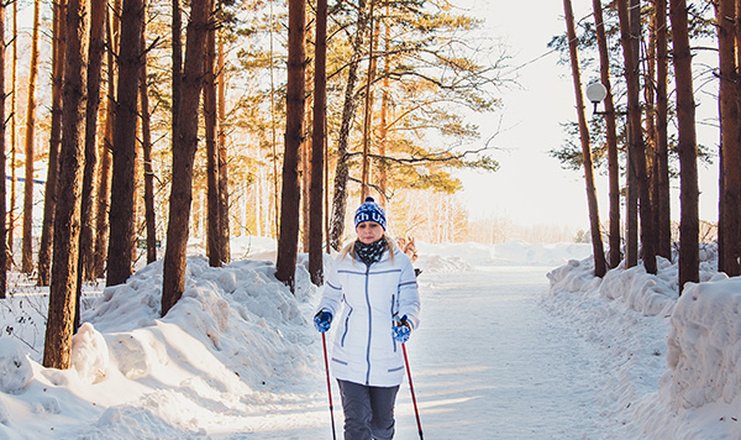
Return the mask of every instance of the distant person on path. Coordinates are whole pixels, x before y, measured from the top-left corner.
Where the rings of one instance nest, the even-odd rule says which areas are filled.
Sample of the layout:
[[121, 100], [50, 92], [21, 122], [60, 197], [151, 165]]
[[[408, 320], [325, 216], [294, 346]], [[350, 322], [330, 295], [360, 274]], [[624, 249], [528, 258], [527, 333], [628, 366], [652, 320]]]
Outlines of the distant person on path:
[[[401, 344], [405, 343], [419, 323], [420, 304], [415, 273], [409, 258], [385, 235], [387, 223], [385, 211], [369, 196], [355, 212], [354, 223], [358, 238], [345, 247], [337, 258], [325, 281], [323, 295], [314, 319], [315, 326], [319, 332], [326, 332], [336, 321], [335, 339], [331, 362], [332, 374], [338, 380], [345, 418], [344, 429], [344, 440], [392, 440], [395, 431], [394, 408], [396, 396], [405, 370]], [[338, 313], [342, 313], [339, 320], [333, 319]]]

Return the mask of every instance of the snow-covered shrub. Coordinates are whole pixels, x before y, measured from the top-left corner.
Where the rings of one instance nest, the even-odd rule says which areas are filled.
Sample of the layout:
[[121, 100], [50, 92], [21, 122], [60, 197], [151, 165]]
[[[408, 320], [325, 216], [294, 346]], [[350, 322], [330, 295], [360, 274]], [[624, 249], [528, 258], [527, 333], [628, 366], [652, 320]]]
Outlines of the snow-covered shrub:
[[27, 351], [21, 343], [9, 337], [2, 337], [0, 340], [0, 391], [10, 394], [16, 394], [22, 392], [28, 385], [31, 381], [33, 376], [33, 371], [31, 363], [27, 355]]
[[741, 278], [735, 278], [697, 284], [688, 284], [676, 305], [671, 320], [671, 326], [668, 343], [669, 348], [667, 359], [672, 372], [671, 390], [672, 404], [676, 407], [691, 408], [718, 401], [729, 404], [741, 394]]

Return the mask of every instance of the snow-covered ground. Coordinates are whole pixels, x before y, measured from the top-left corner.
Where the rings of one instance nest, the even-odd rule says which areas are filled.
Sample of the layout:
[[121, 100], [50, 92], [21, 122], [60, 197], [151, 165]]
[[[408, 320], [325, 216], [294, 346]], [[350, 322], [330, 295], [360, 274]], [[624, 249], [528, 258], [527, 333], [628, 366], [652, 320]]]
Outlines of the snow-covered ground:
[[[706, 251], [702, 284], [690, 286], [678, 301], [676, 293], [676, 266], [662, 260], [659, 276], [647, 276], [640, 268], [613, 270], [601, 281], [590, 276], [590, 246], [568, 244], [545, 246], [514, 243], [492, 246], [473, 244], [419, 245], [424, 322], [407, 345], [426, 439], [740, 439], [741, 393], [741, 283], [713, 272], [712, 251]], [[238, 260], [222, 269], [209, 268], [204, 258], [189, 257], [186, 294], [165, 318], [159, 318], [159, 298], [162, 278], [160, 262], [141, 268], [125, 285], [110, 287], [86, 286], [82, 327], [74, 339], [73, 368], [64, 372], [41, 367], [46, 292], [15, 276], [13, 297], [0, 303], [0, 439], [202, 439], [331, 439], [321, 342], [310, 321], [320, 291], [311, 285], [300, 257], [295, 296], [273, 278], [273, 241], [251, 238], [232, 243]], [[403, 384], [397, 404], [397, 438], [401, 440], [418, 438], [409, 391]], [[335, 408], [336, 428], [341, 431], [341, 409]], [[336, 388], [335, 407], [340, 407]]]

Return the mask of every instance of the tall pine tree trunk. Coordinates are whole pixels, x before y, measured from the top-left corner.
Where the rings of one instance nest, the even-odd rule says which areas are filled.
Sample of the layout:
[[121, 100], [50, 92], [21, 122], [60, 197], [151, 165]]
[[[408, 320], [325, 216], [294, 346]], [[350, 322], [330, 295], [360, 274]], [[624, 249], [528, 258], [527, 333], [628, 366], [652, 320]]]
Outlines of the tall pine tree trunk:
[[49, 160], [47, 170], [47, 179], [45, 189], [43, 218], [38, 258], [38, 274], [37, 283], [41, 286], [47, 286], [50, 282], [50, 269], [52, 254], [53, 229], [55, 222], [55, 216], [57, 201], [57, 185], [59, 166], [59, 154], [62, 132], [63, 105], [62, 100], [62, 87], [65, 63], [66, 49], [66, 2], [62, 1], [54, 4], [53, 45], [52, 78], [52, 104], [51, 127], [49, 147]]
[[735, 53], [735, 0], [720, 0], [715, 12], [718, 25], [719, 64], [720, 72], [719, 95], [720, 96], [721, 160], [720, 178], [723, 179], [720, 190], [719, 202], [722, 206], [718, 210], [723, 213], [719, 226], [722, 231], [719, 235], [718, 252], [724, 256], [719, 262], [718, 270], [724, 272], [729, 276], [740, 275], [739, 259], [739, 198], [741, 194], [741, 171], [738, 167], [741, 163], [741, 149], [739, 145], [739, 124], [738, 99], [736, 85], [737, 79]]
[[186, 250], [189, 232], [188, 227], [191, 208], [194, 158], [197, 146], [199, 100], [203, 83], [205, 50], [210, 24], [211, 0], [192, 0], [190, 15], [186, 33], [186, 46], [185, 63], [181, 80], [182, 87], [177, 117], [178, 124], [173, 146], [173, 169], [167, 239], [163, 268], [163, 281], [161, 315], [164, 316], [183, 294], [185, 284]]
[[220, 254], [223, 262], [227, 263], [231, 262], [230, 241], [229, 208], [228, 157], [227, 153], [226, 124], [226, 78], [224, 44], [224, 39], [222, 35], [218, 42], [217, 63], [217, 94], [218, 122], [218, 144], [219, 176], [219, 201], [220, 233], [221, 237], [220, 242], [221, 249]]
[[40, 0], [34, 0], [34, 6], [31, 51], [26, 119], [25, 136], [25, 171], [24, 194], [24, 212], [22, 254], [22, 271], [28, 274], [33, 271], [33, 240], [32, 233], [33, 211], [33, 188], [35, 151], [34, 147], [35, 139], [35, 109], [36, 105], [35, 96], [35, 90], [38, 71], [38, 48], [39, 28]]
[[621, 260], [620, 211], [620, 196], [618, 151], [616, 121], [616, 113], [612, 93], [609, 66], [609, 51], [606, 38], [601, 0], [593, 0], [593, 9], [596, 25], [596, 32], [600, 61], [600, 78], [607, 91], [604, 102], [605, 110], [606, 136], [608, 153], [609, 210], [609, 256], [608, 263], [610, 268], [617, 267]]
[[43, 363], [46, 368], [68, 369], [70, 365], [74, 315], [76, 310], [75, 295], [77, 290], [82, 180], [84, 157], [86, 82], [86, 62], [87, 44], [86, 40], [87, 22], [85, 3], [78, 0], [69, 0], [67, 5], [66, 22], [67, 36], [63, 90], [63, 135], [60, 149], [59, 198], [55, 217], [52, 277], [55, 282], [51, 284]]
[[98, 199], [95, 247], [95, 278], [101, 278], [105, 275], [108, 246], [108, 239], [110, 235], [109, 219], [110, 211], [112, 154], [111, 149], [113, 142], [113, 126], [115, 118], [115, 92], [116, 66], [113, 53], [118, 51], [119, 44], [120, 12], [121, 0], [116, 0], [112, 13], [108, 13], [106, 21], [106, 28], [108, 45], [107, 60], [108, 79], [107, 84], [106, 114], [104, 134], [100, 147], [100, 166], [98, 172]]
[[17, 127], [16, 111], [17, 105], [16, 99], [17, 91], [17, 62], [18, 58], [17, 47], [17, 42], [18, 28], [17, 23], [18, 15], [17, 2], [12, 2], [13, 13], [12, 28], [12, 44], [13, 53], [12, 64], [11, 106], [10, 129], [10, 149], [11, 153], [10, 166], [11, 179], [9, 216], [8, 221], [7, 248], [10, 255], [5, 265], [9, 270], [13, 262], [14, 244], [14, 233], [17, 214], [16, 209], [16, 192], [17, 180], [16, 169], [17, 163], [16, 159], [17, 151], [16, 133]]
[[668, 134], [667, 130], [668, 112], [668, 103], [667, 88], [668, 74], [666, 0], [655, 0], [656, 34], [656, 128], [656, 182], [655, 205], [658, 212], [657, 254], [670, 260], [672, 256], [672, 247], [670, 208], [670, 189], [668, 159]]
[[[657, 269], [656, 264], [654, 242], [652, 233], [653, 219], [651, 213], [651, 207], [646, 166], [646, 158], [641, 126], [641, 109], [639, 99], [639, 76], [635, 41], [640, 37], [640, 22], [639, 17], [629, 16], [627, 0], [618, 0], [618, 7], [621, 31], [621, 41], [623, 48], [628, 94], [628, 114], [630, 130], [629, 153], [629, 164], [638, 187], [634, 189], [639, 193], [640, 225], [640, 232], [644, 267], [648, 273], [656, 273]], [[635, 0], [631, 0], [631, 10], [636, 12], [638, 2]]]
[[699, 192], [697, 168], [697, 148], [695, 118], [695, 103], [694, 99], [691, 63], [692, 58], [689, 42], [687, 8], [686, 0], [670, 0], [670, 14], [672, 29], [673, 53], [677, 98], [678, 148], [680, 167], [680, 221], [679, 284], [680, 294], [686, 282], [699, 282], [699, 219], [698, 206]]
[[172, 142], [175, 143], [175, 138], [177, 127], [181, 93], [182, 89], [182, 41], [181, 43], [182, 27], [181, 10], [179, 0], [172, 0], [172, 15], [171, 30], [172, 52], [172, 85], [171, 89], [172, 101], [171, 115], [172, 121]]
[[327, 27], [327, 0], [317, 0], [316, 25], [315, 63], [314, 74], [314, 93], [311, 174], [309, 233], [310, 238], [309, 247], [309, 272], [312, 282], [318, 286], [323, 284], [323, 252], [322, 248], [323, 198], [324, 155], [326, 115], [326, 49]]
[[127, 43], [120, 46], [118, 61], [119, 71], [113, 140], [113, 169], [111, 191], [111, 199], [117, 201], [110, 206], [109, 220], [110, 230], [106, 286], [124, 283], [132, 273], [132, 259], [134, 250], [131, 239], [134, 235], [134, 186], [135, 178], [136, 136], [138, 84], [142, 60], [140, 55], [144, 5], [142, 0], [124, 0], [121, 16], [121, 41]]
[[276, 267], [276, 278], [288, 286], [293, 293], [295, 287], [295, 271], [297, 252], [300, 189], [298, 177], [298, 156], [303, 140], [303, 127], [305, 96], [305, 55], [304, 38], [306, 0], [289, 0], [288, 43], [288, 75], [286, 97], [286, 125], [285, 144], [283, 164], [280, 221], [280, 226]]
[[370, 195], [369, 187], [371, 142], [374, 99], [372, 85], [375, 79], [376, 67], [376, 59], [374, 55], [375, 43], [377, 40], [377, 32], [374, 15], [375, 4], [375, 0], [370, 0], [369, 15], [369, 28], [368, 63], [367, 80], [365, 86], [365, 101], [364, 114], [363, 137], [362, 171], [361, 178], [361, 193], [360, 204], [364, 201], [366, 197]]
[[139, 98], [141, 117], [142, 142], [144, 177], [144, 193], [146, 236], [147, 260], [148, 264], [157, 260], [157, 249], [156, 226], [154, 198], [154, 173], [152, 163], [152, 148], [150, 114], [148, 92], [147, 61], [146, 38], [146, 8], [143, 16], [141, 44], [142, 61], [139, 84]]
[[577, 52], [577, 42], [574, 27], [574, 20], [571, 2], [570, 0], [563, 1], [566, 22], [573, 81], [576, 100], [576, 104], [582, 150], [587, 200], [589, 213], [594, 263], [594, 275], [598, 277], [604, 276], [606, 269], [606, 264], [600, 230], [597, 200], [593, 174], [593, 166], [589, 141], [589, 135], [584, 110], [584, 106], [581, 88], [581, 83]]
[[368, 17], [365, 7], [365, 0], [359, 0], [358, 7], [358, 17], [355, 37], [353, 43], [352, 56], [348, 65], [348, 78], [346, 84], [341, 124], [338, 142], [337, 159], [335, 171], [335, 178], [329, 241], [332, 249], [339, 250], [344, 232], [344, 224], [347, 201], [347, 185], [349, 178], [349, 166], [348, 143], [356, 106], [355, 87], [357, 80], [357, 71], [362, 53], [363, 43]]
[[222, 238], [221, 232], [219, 170], [218, 151], [216, 141], [217, 108], [216, 101], [216, 85], [214, 68], [215, 56], [215, 29], [209, 29], [206, 45], [205, 70], [205, 79], [203, 89], [203, 105], [204, 111], [207, 166], [207, 238], [209, 265], [213, 267], [221, 267], [223, 260], [221, 253], [223, 246], [219, 243]]
[[100, 101], [101, 71], [103, 56], [105, 48], [105, 30], [106, 2], [93, 1], [90, 11], [90, 29], [87, 89], [87, 99], [85, 129], [85, 162], [82, 191], [82, 206], [81, 210], [82, 226], [80, 242], [80, 271], [83, 279], [90, 281], [95, 280], [94, 263], [94, 234], [96, 211], [96, 195], [95, 175], [97, 163], [97, 130]]
[[[5, 217], [6, 207], [6, 161], [5, 148], [6, 144], [5, 127], [5, 110], [6, 96], [4, 93], [0, 95], [0, 121], [4, 121], [0, 126], [0, 213], [3, 213], [0, 223], [0, 242], [4, 247], [7, 239], [7, 233]], [[7, 274], [8, 266], [7, 261], [9, 253], [4, 249], [0, 249], [0, 299], [6, 298], [7, 282]], [[5, 90], [5, 63], [6, 55], [5, 44], [0, 45], [0, 90]], [[0, 5], [0, 41], [5, 41], [5, 17], [6, 7], [4, 3]]]

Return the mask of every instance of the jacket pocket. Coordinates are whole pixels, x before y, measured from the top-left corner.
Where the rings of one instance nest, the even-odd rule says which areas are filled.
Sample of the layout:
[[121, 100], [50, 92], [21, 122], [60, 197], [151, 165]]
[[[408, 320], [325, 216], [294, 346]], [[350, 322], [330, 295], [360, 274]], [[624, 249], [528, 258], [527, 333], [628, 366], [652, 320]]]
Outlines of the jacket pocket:
[[405, 368], [404, 367], [403, 365], [398, 367], [388, 369], [387, 371], [390, 373], [392, 372], [396, 372], [401, 370]]
[[344, 330], [341, 338], [340, 345], [342, 347], [344, 347], [346, 338], [348, 333], [349, 324], [349, 320], [353, 311], [353, 309], [348, 303], [347, 306], [349, 309], [348, 313], [345, 319], [344, 326]]

